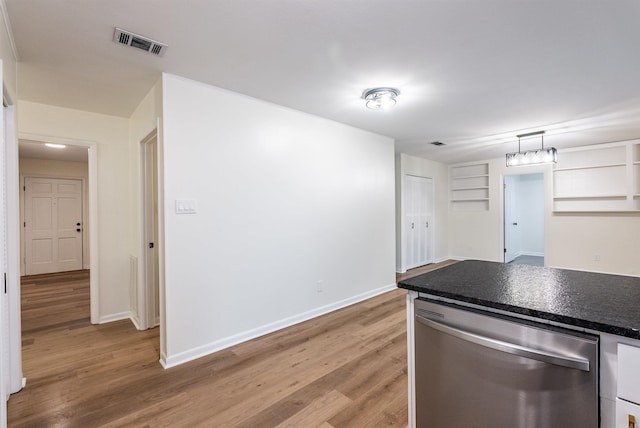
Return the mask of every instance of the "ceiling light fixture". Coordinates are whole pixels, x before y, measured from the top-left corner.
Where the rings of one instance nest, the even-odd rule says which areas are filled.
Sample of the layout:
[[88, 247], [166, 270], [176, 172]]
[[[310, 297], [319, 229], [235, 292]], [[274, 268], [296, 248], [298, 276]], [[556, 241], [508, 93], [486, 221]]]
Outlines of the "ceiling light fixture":
[[49, 143], [45, 143], [45, 146], [52, 148], [61, 149], [66, 148], [66, 145], [58, 144]]
[[[506, 167], [517, 166], [522, 166], [538, 164], [555, 163], [557, 162], [557, 150], [553, 147], [545, 149], [544, 146], [544, 135], [545, 131], [538, 131], [529, 133], [517, 135], [518, 141], [518, 153], [506, 153]], [[535, 136], [540, 134], [541, 138], [541, 149], [523, 152], [520, 149], [520, 139], [526, 137]]]
[[401, 93], [398, 89], [387, 87], [376, 88], [368, 89], [363, 92], [362, 97], [366, 102], [366, 107], [370, 109], [379, 110], [388, 108], [394, 106], [396, 103], [396, 97]]

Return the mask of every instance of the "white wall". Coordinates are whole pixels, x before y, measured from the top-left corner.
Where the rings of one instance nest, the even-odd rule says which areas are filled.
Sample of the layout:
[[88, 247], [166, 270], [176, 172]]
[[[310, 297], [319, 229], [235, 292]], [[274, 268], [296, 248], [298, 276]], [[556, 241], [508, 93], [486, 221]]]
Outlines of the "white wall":
[[24, 101], [19, 101], [18, 106], [18, 130], [20, 134], [36, 135], [97, 143], [98, 168], [98, 210], [99, 228], [98, 232], [99, 248], [99, 316], [101, 320], [106, 320], [129, 316], [129, 253], [132, 227], [131, 212], [129, 156], [129, 119], [63, 108]]
[[403, 200], [405, 176], [410, 175], [432, 178], [434, 183], [434, 222], [432, 231], [434, 235], [434, 262], [445, 260], [449, 256], [448, 246], [448, 167], [444, 164], [426, 159], [408, 155], [403, 153], [397, 153], [396, 159], [396, 272], [402, 272], [406, 271], [403, 248], [404, 248], [403, 235], [404, 204]]
[[[394, 264], [394, 147], [391, 139], [217, 88], [171, 75], [163, 75], [163, 126], [165, 202], [166, 346], [165, 365], [170, 366], [214, 351], [251, 337], [395, 287]], [[175, 199], [194, 199], [197, 205], [197, 214], [176, 215], [174, 209]], [[320, 280], [322, 292], [317, 292]]]
[[[19, 158], [19, 171], [21, 176], [49, 177], [83, 179], [83, 249], [83, 268], [89, 268], [89, 233], [90, 229], [88, 211], [89, 192], [88, 189], [88, 162], [74, 162], [54, 160], [23, 158]], [[24, 267], [24, 228], [20, 228], [21, 238], [21, 275], [25, 274]], [[23, 218], [23, 202], [22, 198], [24, 193], [20, 191], [21, 203], [21, 218]]]
[[518, 221], [521, 232], [521, 245], [520, 250], [523, 254], [530, 255], [544, 255], [544, 176], [541, 174], [527, 174], [518, 176]]
[[17, 100], [17, 63], [13, 43], [13, 36], [10, 29], [5, 24], [9, 22], [4, 0], [0, 4], [0, 58], [2, 61], [2, 68], [4, 97], [12, 104], [16, 104]]
[[450, 257], [462, 259], [477, 259], [493, 261], [502, 261], [503, 238], [502, 225], [502, 176], [512, 174], [544, 173], [544, 216], [545, 242], [544, 246], [545, 262], [546, 266], [618, 274], [640, 275], [640, 215], [636, 213], [581, 213], [565, 214], [553, 213], [553, 191], [550, 165], [507, 168], [503, 158], [489, 160], [490, 211], [464, 212], [450, 211], [449, 234]]

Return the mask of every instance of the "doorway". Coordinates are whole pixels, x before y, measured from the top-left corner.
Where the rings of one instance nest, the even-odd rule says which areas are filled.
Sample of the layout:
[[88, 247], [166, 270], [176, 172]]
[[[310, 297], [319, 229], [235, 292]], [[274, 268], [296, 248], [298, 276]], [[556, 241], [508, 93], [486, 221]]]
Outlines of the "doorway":
[[[27, 249], [25, 226], [25, 200], [27, 179], [31, 177], [35, 183], [45, 179], [51, 179], [50, 183], [67, 186], [71, 183], [81, 183], [81, 219], [74, 221], [69, 232], [75, 236], [81, 235], [80, 244], [76, 241], [76, 245], [80, 245], [82, 250], [80, 269], [90, 270], [89, 275], [90, 313], [91, 323], [96, 324], [100, 323], [99, 306], [98, 225], [97, 210], [97, 145], [93, 142], [64, 139], [25, 133], [21, 133], [17, 146], [16, 167], [19, 172], [20, 181], [10, 185], [20, 190], [16, 195], [16, 205], [21, 208], [18, 232], [21, 258], [20, 268], [22, 276], [27, 274], [25, 253]], [[78, 266], [76, 261], [72, 266], [67, 264], [62, 268], [75, 270]], [[61, 245], [71, 247], [70, 240]], [[20, 313], [20, 303], [17, 301], [17, 312]], [[66, 147], [46, 147], [47, 144]], [[67, 187], [63, 192], [69, 192]]]
[[158, 215], [158, 155], [157, 132], [156, 130], [140, 142], [140, 153], [142, 181], [141, 195], [142, 207], [142, 265], [141, 269], [142, 279], [139, 283], [137, 294], [138, 307], [137, 308], [139, 325], [141, 329], [154, 328], [160, 324], [159, 285]]
[[433, 262], [433, 202], [434, 194], [432, 178], [409, 175], [405, 175], [404, 200], [404, 206], [405, 270], [414, 268], [428, 264]]
[[503, 200], [504, 258], [504, 263], [539, 265], [544, 267], [544, 173], [535, 173], [533, 174], [507, 175], [503, 177], [503, 188], [504, 196]]

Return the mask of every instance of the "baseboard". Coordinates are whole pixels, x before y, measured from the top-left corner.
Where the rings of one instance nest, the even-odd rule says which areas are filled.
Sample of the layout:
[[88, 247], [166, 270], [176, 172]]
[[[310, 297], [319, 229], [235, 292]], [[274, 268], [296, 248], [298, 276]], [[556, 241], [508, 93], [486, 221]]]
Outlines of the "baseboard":
[[163, 352], [161, 352], [159, 362], [164, 369], [170, 368], [167, 365], [167, 358], [165, 353]]
[[133, 314], [131, 314], [131, 316], [129, 318], [136, 328], [136, 329], [140, 331], [142, 330], [140, 326], [139, 319], [138, 321], [137, 317], [133, 316]]
[[529, 256], [544, 257], [544, 253], [534, 252], [529, 252], [523, 251], [522, 253], [521, 251], [519, 255]]
[[[449, 260], [453, 259], [449, 257], [441, 257], [430, 262], [425, 265], [417, 266], [418, 267], [413, 267], [409, 269], [400, 270], [397, 268], [396, 270], [396, 274], [403, 274], [407, 272], [408, 270], [413, 269], [431, 264], [435, 264], [443, 262]], [[461, 259], [456, 259], [459, 260], [463, 260]]]
[[172, 356], [161, 355], [160, 364], [166, 369], [185, 363], [241, 343], [311, 319], [371, 298], [397, 288], [396, 284], [394, 283], [361, 294], [296, 315], [255, 328], [182, 352]]
[[99, 324], [109, 323], [110, 322], [119, 321], [125, 319], [132, 319], [132, 314], [129, 310], [124, 312], [106, 315], [99, 318]]

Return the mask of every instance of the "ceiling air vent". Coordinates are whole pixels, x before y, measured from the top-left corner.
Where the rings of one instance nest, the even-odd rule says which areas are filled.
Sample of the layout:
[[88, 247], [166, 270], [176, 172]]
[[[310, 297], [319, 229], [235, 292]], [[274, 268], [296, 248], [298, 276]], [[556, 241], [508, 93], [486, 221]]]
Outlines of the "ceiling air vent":
[[166, 50], [167, 45], [148, 38], [116, 27], [114, 34], [113, 41], [119, 44], [125, 45], [140, 49], [156, 56], [162, 56]]

